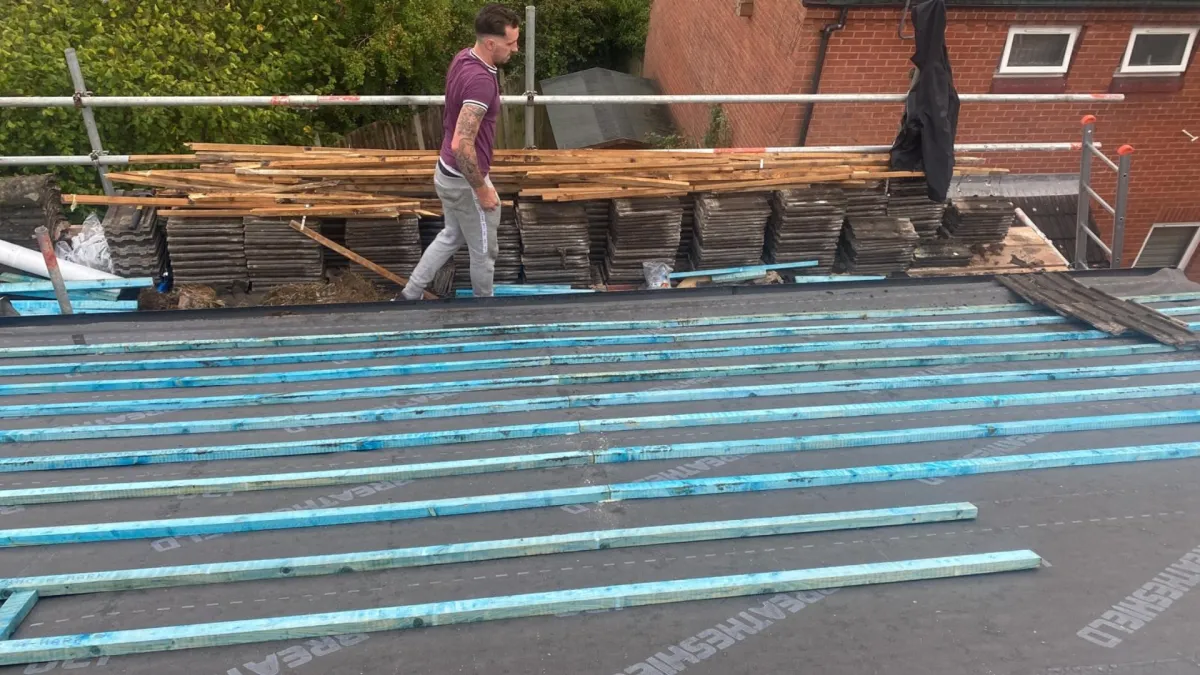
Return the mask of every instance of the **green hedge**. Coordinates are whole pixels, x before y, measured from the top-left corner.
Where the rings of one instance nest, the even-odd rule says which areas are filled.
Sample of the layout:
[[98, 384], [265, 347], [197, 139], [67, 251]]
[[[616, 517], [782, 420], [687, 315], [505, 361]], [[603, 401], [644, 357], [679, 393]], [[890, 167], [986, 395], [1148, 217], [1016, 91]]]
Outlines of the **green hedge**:
[[[0, 96], [62, 96], [74, 93], [63, 54], [66, 47], [75, 46], [89, 90], [105, 95], [419, 94], [441, 92], [448, 59], [472, 39], [472, 16], [481, 3], [448, 0], [191, 0], [5, 0], [6, 14], [0, 23]], [[371, 121], [404, 117], [406, 109], [345, 107], [314, 110], [198, 107], [178, 108], [96, 109], [96, 120], [107, 150], [114, 153], [150, 154], [182, 152], [187, 141], [282, 144], [335, 143], [339, 135]], [[591, 66], [619, 67], [644, 44], [650, 0], [540, 0], [538, 6], [538, 75], [540, 79]], [[70, 108], [51, 109], [0, 109], [0, 155], [85, 154], [90, 150], [79, 112]], [[96, 192], [95, 171], [75, 166], [60, 171], [65, 191]], [[507, 2], [523, 15], [524, 2]], [[524, 68], [519, 57], [510, 67]]]

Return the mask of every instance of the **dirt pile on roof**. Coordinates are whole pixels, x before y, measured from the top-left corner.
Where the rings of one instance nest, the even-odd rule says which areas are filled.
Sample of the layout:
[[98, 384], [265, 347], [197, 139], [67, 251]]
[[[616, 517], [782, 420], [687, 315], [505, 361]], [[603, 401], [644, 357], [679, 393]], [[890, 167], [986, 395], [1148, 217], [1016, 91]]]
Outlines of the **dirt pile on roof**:
[[303, 283], [283, 285], [271, 290], [263, 301], [262, 305], [273, 306], [380, 302], [392, 299], [390, 295], [380, 290], [373, 282], [354, 272], [347, 272], [326, 283]]
[[217, 292], [210, 287], [201, 285], [185, 285], [166, 293], [162, 293], [150, 288], [142, 290], [138, 297], [138, 311], [186, 310], [193, 309], [211, 309], [225, 307], [225, 302], [219, 298]]

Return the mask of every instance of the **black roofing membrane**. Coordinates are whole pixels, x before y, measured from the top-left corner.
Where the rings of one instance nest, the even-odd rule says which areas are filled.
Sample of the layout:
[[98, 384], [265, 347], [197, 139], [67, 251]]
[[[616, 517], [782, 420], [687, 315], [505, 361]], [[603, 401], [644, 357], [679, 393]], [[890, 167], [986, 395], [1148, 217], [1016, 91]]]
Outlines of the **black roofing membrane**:
[[[595, 504], [359, 525], [0, 550], [0, 577], [93, 571], [335, 553], [619, 528], [966, 501], [980, 508], [974, 521], [628, 548], [354, 574], [44, 598], [19, 627], [18, 638], [292, 615], [619, 584], [1025, 549], [1039, 553], [1050, 565], [1026, 572], [842, 589], [832, 594], [768, 595], [329, 638], [317, 638], [0, 668], [0, 673], [93, 673], [237, 675], [292, 673], [578, 673], [583, 675], [703, 673], [1109, 673], [1135, 675], [1200, 673], [1194, 637], [1200, 629], [1200, 596], [1185, 590], [1141, 625], [1103, 629], [1120, 640], [1113, 645], [1084, 630], [1200, 545], [1200, 460], [1178, 460], [806, 489]], [[1193, 441], [1200, 440], [1200, 425], [1177, 425], [726, 457], [718, 461], [672, 460], [240, 493], [0, 507], [0, 529], [262, 512], [296, 505], [319, 508], [583, 486], [671, 476], [724, 476]], [[0, 325], [0, 346], [88, 343], [401, 330], [466, 325], [677, 318], [700, 316], [1013, 303], [1018, 299], [986, 278], [960, 281], [713, 295], [673, 291], [606, 298], [391, 307], [369, 306], [276, 317], [217, 311], [168, 319]], [[572, 450], [1197, 409], [1200, 396], [1180, 396], [754, 424], [725, 424], [288, 457], [1, 474], [0, 489], [294, 472]], [[291, 429], [6, 444], [0, 454], [22, 456], [301, 440], [525, 423], [1157, 385], [1196, 382], [1196, 373], [599, 407]], [[285, 415], [597, 393], [1116, 365], [1198, 359], [1200, 354], [1157, 355], [888, 369], [855, 369], [758, 377], [704, 378], [450, 393], [433, 401], [411, 396], [163, 412], [142, 423]], [[444, 373], [270, 385], [102, 392], [95, 401], [299, 391], [558, 373], [1097, 346], [1139, 342], [1112, 340], [928, 349], [894, 349]], [[59, 381], [286, 371], [458, 359], [450, 355], [356, 362], [22, 377], [10, 381]], [[933, 331], [590, 348], [480, 352], [476, 358], [945, 335]], [[1085, 282], [1124, 295], [1200, 290], [1177, 274], [1084, 276]], [[276, 349], [233, 349], [6, 361], [0, 365], [273, 353]], [[129, 423], [118, 413], [6, 420], [5, 429]], [[4, 397], [0, 405], [90, 400], [91, 394]], [[981, 334], [1072, 330], [1060, 325], [950, 333]], [[1028, 313], [917, 318], [932, 321], [1035, 315]], [[323, 351], [372, 345], [318, 345], [293, 351]], [[727, 330], [747, 325], [649, 331]]]

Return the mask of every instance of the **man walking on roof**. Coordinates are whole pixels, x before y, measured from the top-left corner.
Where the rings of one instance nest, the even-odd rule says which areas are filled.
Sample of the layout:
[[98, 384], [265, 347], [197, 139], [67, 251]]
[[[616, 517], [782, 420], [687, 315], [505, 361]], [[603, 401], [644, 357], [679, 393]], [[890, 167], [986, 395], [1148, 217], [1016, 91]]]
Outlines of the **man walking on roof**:
[[475, 19], [476, 41], [472, 47], [460, 51], [452, 61], [447, 75], [443, 142], [435, 171], [435, 188], [443, 207], [445, 227], [424, 253], [403, 291], [403, 298], [418, 300], [435, 275], [464, 243], [468, 246], [473, 293], [476, 298], [493, 296], [494, 265], [499, 252], [497, 237], [501, 208], [497, 193], [489, 178], [500, 100], [497, 67], [507, 62], [518, 51], [519, 16], [511, 10], [499, 4], [489, 4], [480, 10]]

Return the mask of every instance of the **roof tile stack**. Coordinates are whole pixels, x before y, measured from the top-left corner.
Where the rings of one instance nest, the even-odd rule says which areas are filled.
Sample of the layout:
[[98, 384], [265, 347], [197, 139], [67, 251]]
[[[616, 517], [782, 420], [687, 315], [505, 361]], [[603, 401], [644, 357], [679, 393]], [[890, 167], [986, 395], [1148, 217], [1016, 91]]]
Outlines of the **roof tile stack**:
[[773, 193], [771, 218], [766, 238], [766, 261], [772, 264], [816, 260], [818, 267], [806, 269], [806, 273], [829, 273], [832, 269], [847, 207], [846, 195], [838, 188], [812, 187], [781, 190]]
[[248, 283], [248, 271], [246, 266], [244, 225], [241, 217], [211, 218], [184, 218], [170, 217], [167, 222], [167, 239], [174, 282], [178, 284], [198, 284], [222, 286]]
[[[345, 218], [322, 218], [321, 223], [321, 234], [333, 242], [345, 246]], [[324, 252], [323, 263], [326, 271], [347, 270], [350, 265], [349, 259], [342, 255], [332, 251]]]
[[532, 283], [550, 283], [586, 286], [592, 281], [589, 260], [590, 240], [586, 209], [581, 202], [520, 202], [516, 210], [521, 244], [521, 256], [525, 281]]
[[[363, 219], [347, 219], [345, 226], [345, 247], [355, 253], [399, 276], [409, 277], [419, 261], [422, 251], [419, 223], [417, 215], [403, 215], [397, 218]], [[392, 282], [357, 264], [351, 264], [351, 270], [377, 283], [392, 284]]]
[[1015, 219], [1015, 205], [1009, 200], [1002, 197], [967, 197], [953, 200], [945, 215], [942, 228], [943, 234], [958, 242], [968, 244], [984, 244], [1004, 241]]
[[453, 292], [456, 280], [456, 276], [457, 264], [455, 258], [452, 257], [440, 268], [426, 289], [428, 291], [440, 297], [444, 297], [448, 296]]
[[766, 226], [771, 214], [769, 193], [735, 193], [722, 195], [706, 194], [696, 197], [695, 231], [691, 255], [692, 267], [697, 270], [761, 264]]
[[421, 242], [422, 250], [427, 249], [444, 227], [444, 218], [441, 216], [432, 216], [419, 215], [418, 229]]
[[887, 202], [887, 215], [899, 218], [906, 218], [910, 220], [922, 240], [937, 239], [939, 230], [947, 204], [932, 201], [928, 198], [925, 178], [918, 179], [894, 179], [890, 181]]
[[102, 222], [115, 274], [122, 277], [149, 277], [160, 280], [168, 265], [165, 218], [158, 218], [156, 208], [140, 208], [133, 206], [109, 206]]
[[[323, 278], [323, 246], [288, 225], [289, 219], [274, 219], [246, 216], [243, 220], [245, 231], [245, 257], [250, 282], [256, 288], [263, 289], [285, 284], [315, 282]], [[321, 222], [307, 218], [304, 225], [316, 232], [321, 233]]]
[[888, 198], [886, 190], [886, 183], [882, 181], [875, 181], [861, 187], [847, 187], [843, 188], [847, 203], [846, 217], [863, 216], [871, 217], [888, 215], [887, 210]]
[[682, 207], [678, 198], [645, 198], [641, 199], [616, 199], [611, 202], [611, 226], [604, 263], [604, 272], [607, 283], [620, 284], [640, 283], [644, 280], [643, 262], [662, 262], [672, 266], [679, 246], [682, 216]]
[[600, 264], [604, 259], [608, 246], [609, 231], [611, 226], [610, 204], [611, 200], [593, 200], [583, 202], [588, 223], [589, 239], [589, 257], [595, 266]]
[[28, 248], [37, 249], [37, 245], [33, 238], [34, 230], [40, 226], [46, 227], [52, 238], [56, 238], [60, 231], [67, 227], [67, 222], [62, 213], [61, 192], [54, 175], [34, 175], [0, 179], [0, 239]]
[[676, 254], [673, 270], [677, 272], [692, 271], [690, 255], [695, 237], [695, 219], [696, 201], [693, 195], [688, 195], [680, 199], [682, 208], [681, 231], [680, 244]]
[[881, 274], [886, 275], [907, 270], [912, 265], [915, 248], [920, 240], [909, 220], [884, 216], [880, 217], [848, 217], [843, 231], [838, 253], [840, 271], [856, 274]]

